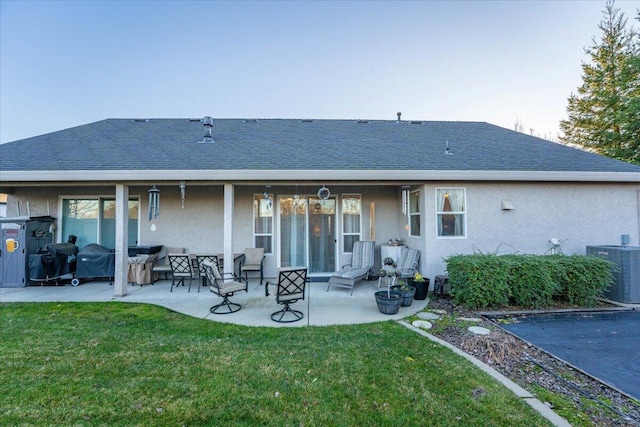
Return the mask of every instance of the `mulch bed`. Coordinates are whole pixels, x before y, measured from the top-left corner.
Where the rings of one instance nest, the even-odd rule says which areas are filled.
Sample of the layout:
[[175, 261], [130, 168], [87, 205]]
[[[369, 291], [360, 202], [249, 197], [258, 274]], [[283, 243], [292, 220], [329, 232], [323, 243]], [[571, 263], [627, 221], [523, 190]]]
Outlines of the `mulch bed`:
[[[443, 322], [444, 326], [437, 326], [438, 321], [434, 322], [435, 327], [428, 332], [481, 360], [536, 396], [536, 390], [541, 388], [563, 396], [570, 401], [574, 408], [561, 408], [584, 420], [580, 425], [607, 426], [625, 426], [636, 427], [640, 426], [640, 403], [624, 394], [608, 386], [565, 363], [542, 350], [506, 332], [495, 323], [479, 313], [456, 307], [447, 297], [438, 299], [433, 298], [425, 310], [443, 310], [455, 318], [463, 317], [480, 318], [481, 322], [473, 322], [478, 326], [489, 328], [492, 332], [488, 335], [475, 335], [467, 330], [469, 323], [457, 321]], [[560, 410], [544, 400], [540, 399], [553, 409]]]

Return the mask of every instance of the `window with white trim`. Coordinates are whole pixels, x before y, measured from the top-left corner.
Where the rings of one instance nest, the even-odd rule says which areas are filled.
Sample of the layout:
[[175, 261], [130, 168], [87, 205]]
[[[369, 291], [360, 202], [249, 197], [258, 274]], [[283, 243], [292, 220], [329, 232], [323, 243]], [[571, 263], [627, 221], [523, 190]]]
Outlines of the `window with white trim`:
[[342, 217], [343, 251], [345, 253], [351, 253], [354, 242], [361, 240], [361, 210], [361, 196], [358, 194], [344, 194], [342, 197]]
[[409, 232], [410, 236], [417, 237], [421, 236], [421, 225], [420, 202], [420, 194], [419, 190], [409, 192], [409, 208], [408, 212], [409, 216]]
[[[87, 197], [85, 198], [62, 198], [62, 210], [61, 229], [62, 241], [67, 241], [69, 236], [74, 234], [77, 238], [76, 246], [83, 247], [91, 243], [97, 243], [110, 249], [115, 249], [115, 200], [109, 198]], [[138, 237], [139, 221], [139, 203], [138, 198], [130, 198], [128, 204], [128, 246], [136, 246]]]
[[438, 237], [466, 237], [466, 196], [464, 188], [437, 188], [436, 193], [437, 236]]
[[264, 248], [264, 254], [272, 254], [273, 230], [273, 194], [269, 194], [267, 199], [263, 193], [259, 195], [254, 195], [254, 247], [259, 248]]

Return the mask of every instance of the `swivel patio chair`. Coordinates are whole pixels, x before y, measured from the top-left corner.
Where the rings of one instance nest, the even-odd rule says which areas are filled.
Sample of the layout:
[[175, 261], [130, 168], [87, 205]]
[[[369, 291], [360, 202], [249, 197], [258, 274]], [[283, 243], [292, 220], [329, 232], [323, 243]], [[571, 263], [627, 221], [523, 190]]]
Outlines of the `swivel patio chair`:
[[[212, 261], [204, 260], [201, 265], [210, 284], [209, 290], [224, 299], [220, 304], [212, 306], [209, 311], [213, 314], [227, 314], [239, 311], [241, 309], [241, 305], [230, 301], [229, 298], [236, 292], [243, 290], [248, 292], [248, 288], [247, 284], [237, 280], [233, 280], [225, 281], [220, 273], [216, 264]], [[238, 279], [231, 273], [224, 273], [233, 279]]]
[[240, 265], [240, 270], [241, 274], [244, 273], [244, 280], [248, 283], [248, 272], [260, 272], [260, 286], [263, 282], [263, 268], [264, 252], [264, 248], [247, 248], [244, 254], [244, 258]]
[[[303, 312], [292, 309], [290, 305], [300, 300], [305, 300], [305, 288], [307, 280], [307, 267], [289, 267], [279, 269], [276, 296], [276, 302], [283, 305], [282, 309], [271, 314], [271, 319], [276, 322], [283, 323], [288, 323], [298, 321], [303, 318]], [[269, 297], [269, 289], [270, 283], [266, 281], [265, 291], [265, 295]]]
[[196, 254], [195, 257], [198, 275], [201, 280], [201, 286], [207, 286], [207, 276], [205, 270], [204, 272], [203, 263], [205, 261], [209, 261], [213, 263], [218, 269], [218, 271], [222, 270], [220, 269], [217, 255], [213, 254]]
[[333, 286], [343, 287], [351, 289], [352, 295], [355, 283], [368, 277], [370, 269], [374, 266], [374, 246], [375, 242], [371, 241], [357, 241], [353, 244], [351, 264], [344, 265], [340, 270], [332, 274], [328, 283], [327, 292]]
[[185, 280], [189, 278], [189, 283], [188, 292], [190, 292], [191, 285], [194, 278], [197, 278], [193, 270], [190, 256], [187, 254], [174, 254], [170, 253], [168, 255], [172, 276], [172, 282], [170, 292], [172, 292], [174, 286], [185, 285]]

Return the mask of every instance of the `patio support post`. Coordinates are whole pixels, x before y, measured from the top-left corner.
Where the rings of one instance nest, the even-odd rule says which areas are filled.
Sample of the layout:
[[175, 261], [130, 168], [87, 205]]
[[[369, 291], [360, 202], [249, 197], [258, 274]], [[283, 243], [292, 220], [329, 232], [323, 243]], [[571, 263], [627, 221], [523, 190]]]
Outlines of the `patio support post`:
[[117, 184], [116, 189], [115, 218], [116, 227], [115, 232], [115, 250], [114, 295], [120, 297], [127, 295], [127, 279], [128, 257], [128, 210], [129, 188], [127, 185]]
[[233, 217], [234, 195], [234, 184], [225, 183], [224, 186], [224, 218], [223, 233], [224, 251], [224, 266], [225, 272], [235, 272], [235, 267], [233, 245]]

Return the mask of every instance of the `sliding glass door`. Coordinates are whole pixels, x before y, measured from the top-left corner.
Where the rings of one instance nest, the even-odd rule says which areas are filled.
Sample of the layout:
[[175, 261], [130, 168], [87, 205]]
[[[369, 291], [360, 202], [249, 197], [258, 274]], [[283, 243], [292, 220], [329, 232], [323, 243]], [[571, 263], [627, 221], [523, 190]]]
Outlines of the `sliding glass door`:
[[332, 198], [323, 200], [316, 197], [292, 196], [284, 196], [279, 198], [280, 240], [280, 263], [281, 267], [298, 266], [308, 266], [310, 273], [328, 273], [336, 271], [336, 200]]

